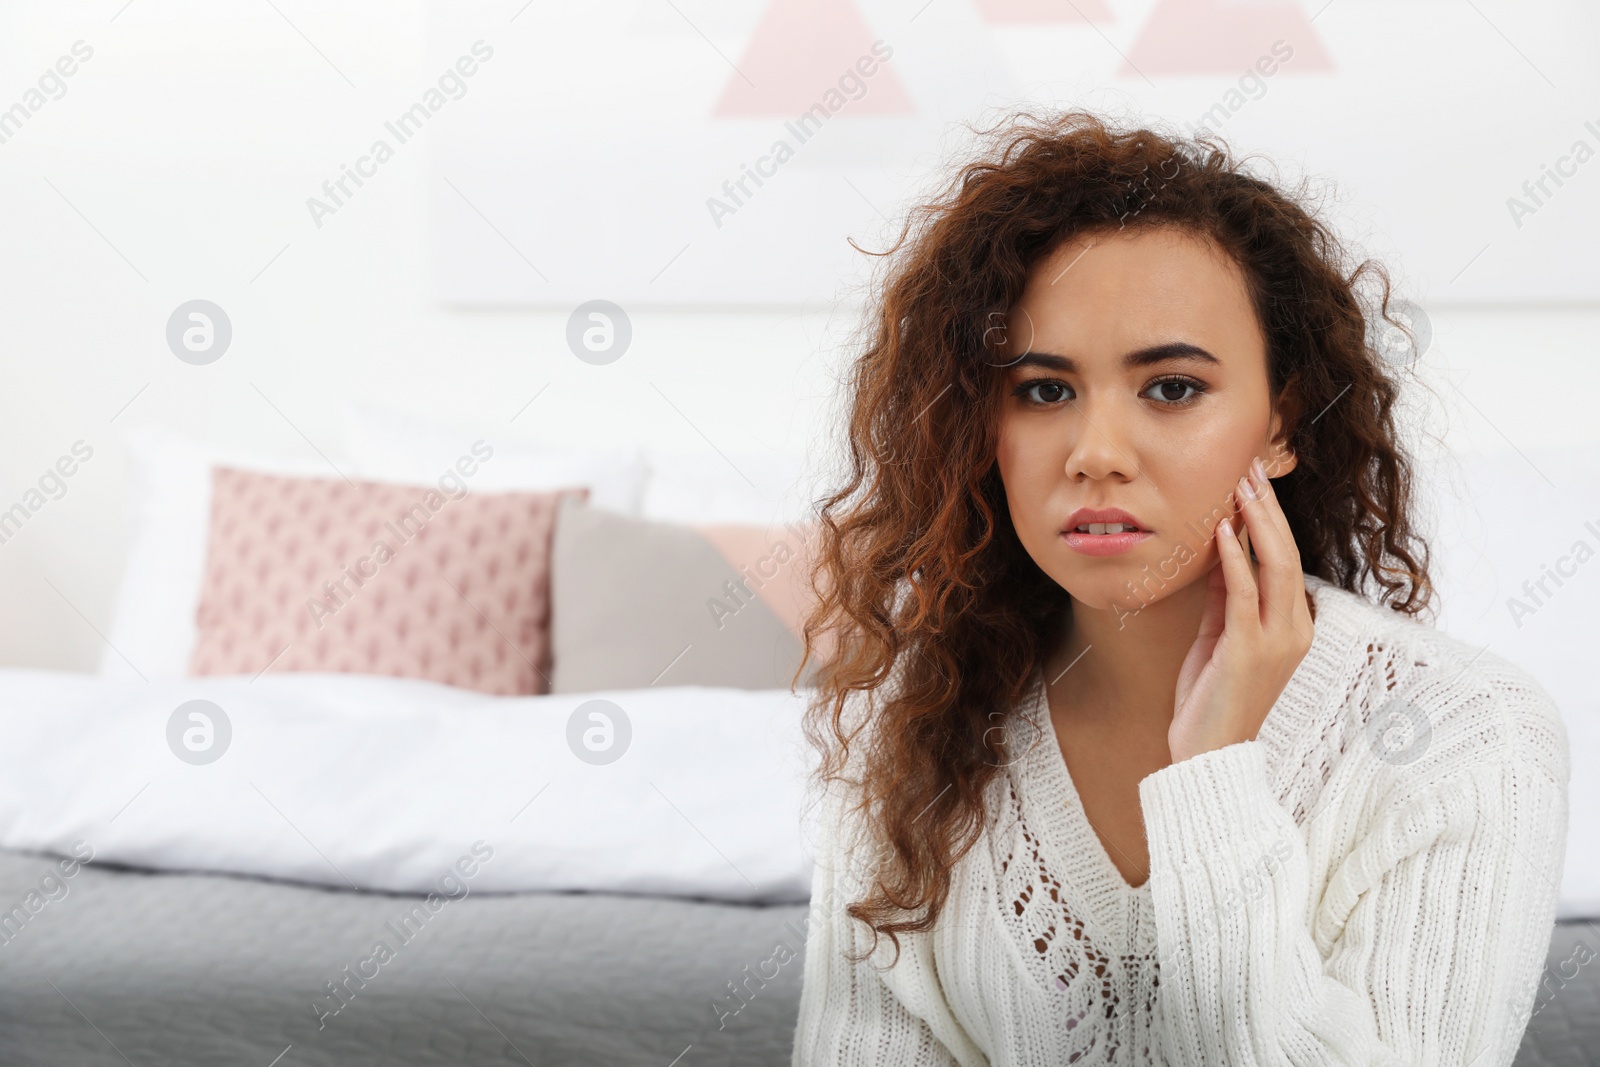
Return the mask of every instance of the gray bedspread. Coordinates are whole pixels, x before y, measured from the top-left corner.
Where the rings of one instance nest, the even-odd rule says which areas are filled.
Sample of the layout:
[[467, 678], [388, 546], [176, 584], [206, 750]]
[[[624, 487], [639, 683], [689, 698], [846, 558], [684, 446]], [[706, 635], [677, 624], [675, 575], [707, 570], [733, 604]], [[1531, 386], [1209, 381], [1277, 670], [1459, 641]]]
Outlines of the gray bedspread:
[[[423, 898], [332, 890], [218, 875], [143, 873], [91, 864], [66, 881], [67, 895], [47, 903], [0, 944], [0, 1063], [8, 1067], [127, 1067], [363, 1065], [738, 1065], [787, 1064], [795, 1025], [803, 956], [774, 952], [781, 943], [801, 951], [806, 905], [761, 907], [643, 897], [571, 894], [471, 894], [422, 919], [414, 910]], [[0, 851], [0, 909], [22, 901], [53, 866], [48, 857]], [[387, 962], [373, 957], [380, 939], [394, 949]], [[346, 983], [342, 1000], [327, 991], [335, 980]], [[729, 982], [740, 984], [744, 1003], [729, 992]]]
[[[40, 882], [54, 867], [51, 858], [0, 850], [0, 908], [8, 912], [35, 891], [38, 910], [0, 925], [0, 1063], [9, 1067], [135, 1067], [482, 1064], [784, 1067], [788, 1063], [803, 965], [804, 905], [763, 907], [613, 895], [556, 894], [470, 895], [429, 914], [416, 897], [339, 891], [219, 875], [146, 873], [89, 865], [61, 884]], [[1594, 924], [1563, 924], [1555, 931], [1544, 989], [1517, 1062], [1520, 1067], [1573, 1067], [1600, 1062], [1600, 956], [1581, 966], [1600, 945]], [[391, 947], [388, 959], [373, 951], [379, 940]]]

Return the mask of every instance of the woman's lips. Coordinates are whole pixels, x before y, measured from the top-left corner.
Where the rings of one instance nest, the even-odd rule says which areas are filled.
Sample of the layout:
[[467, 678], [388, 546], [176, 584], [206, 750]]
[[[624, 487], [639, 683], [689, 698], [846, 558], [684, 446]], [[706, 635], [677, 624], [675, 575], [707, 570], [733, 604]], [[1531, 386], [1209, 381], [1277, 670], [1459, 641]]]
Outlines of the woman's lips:
[[[1153, 534], [1134, 516], [1120, 507], [1080, 507], [1070, 514], [1060, 534], [1070, 548], [1085, 555], [1096, 556], [1114, 556], [1128, 551]], [[1117, 532], [1108, 532], [1105, 527], [1128, 527]]]
[[1076, 551], [1089, 556], [1113, 556], [1127, 552], [1144, 540], [1152, 536], [1152, 531], [1142, 530], [1127, 532], [1096, 534], [1067, 530], [1060, 535], [1069, 547]]

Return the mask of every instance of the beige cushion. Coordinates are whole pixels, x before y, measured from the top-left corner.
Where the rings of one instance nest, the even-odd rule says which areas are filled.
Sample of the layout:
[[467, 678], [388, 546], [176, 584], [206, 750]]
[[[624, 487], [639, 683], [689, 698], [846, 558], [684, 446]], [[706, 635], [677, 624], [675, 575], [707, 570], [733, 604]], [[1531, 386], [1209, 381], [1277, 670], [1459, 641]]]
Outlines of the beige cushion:
[[[553, 692], [576, 692], [661, 685], [695, 685], [788, 690], [801, 658], [800, 626], [810, 602], [808, 562], [815, 536], [815, 526], [694, 526], [642, 520], [568, 498], [559, 508], [553, 541], [551, 569]], [[806, 686], [816, 667], [815, 656], [798, 684]]]

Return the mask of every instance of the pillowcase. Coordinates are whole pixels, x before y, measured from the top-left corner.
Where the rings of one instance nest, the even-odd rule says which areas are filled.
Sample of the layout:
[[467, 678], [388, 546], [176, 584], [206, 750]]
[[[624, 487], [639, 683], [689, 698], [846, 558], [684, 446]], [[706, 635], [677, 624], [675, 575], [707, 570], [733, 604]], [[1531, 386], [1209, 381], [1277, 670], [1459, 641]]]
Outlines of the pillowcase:
[[[682, 452], [651, 446], [643, 449], [643, 460], [649, 471], [638, 513], [649, 519], [683, 524], [712, 523], [767, 526], [810, 522], [815, 516], [813, 485], [820, 465], [811, 458], [822, 454], [820, 448], [807, 455], [790, 452], [729, 451], [715, 454]], [[608, 507], [604, 501], [593, 500], [597, 506]]]
[[204, 582], [197, 611], [198, 637], [190, 667], [192, 675], [257, 675], [266, 671], [323, 671], [412, 677], [498, 695], [536, 695], [548, 692], [549, 554], [554, 517], [563, 498], [586, 499], [586, 487], [550, 493], [470, 493], [462, 478], [442, 479], [439, 486], [410, 487], [332, 478], [297, 478], [219, 467], [213, 471], [212, 514]]
[[[810, 685], [819, 661], [815, 654], [797, 684], [793, 680], [802, 655], [801, 625], [814, 599], [809, 589], [810, 560], [815, 548], [815, 526], [682, 525], [639, 519], [568, 499], [560, 505], [553, 541], [551, 571], [553, 693], [689, 685], [783, 690]], [[832, 654], [829, 646], [818, 648], [820, 657]]]
[[[186, 677], [197, 637], [195, 617], [202, 582], [211, 514], [211, 469], [217, 465], [288, 475], [334, 478], [336, 472], [320, 457], [291, 458], [200, 442], [158, 427], [138, 427], [126, 432], [133, 467], [131, 505], [134, 510], [130, 543], [99, 668], [101, 677], [156, 680]], [[407, 485], [434, 484], [464, 460], [483, 460], [485, 448], [493, 452], [470, 479], [474, 490], [548, 491], [577, 486], [589, 487], [594, 501], [629, 512], [636, 506], [648, 471], [637, 451], [598, 452], [536, 446], [490, 437], [482, 439], [358, 404], [346, 404], [343, 449], [329, 448], [338, 469], [351, 477]]]
[[[125, 435], [133, 463], [129, 504], [134, 509], [131, 536], [99, 670], [102, 678], [168, 680], [185, 677], [196, 639], [195, 612], [202, 584], [211, 511], [211, 469], [217, 465], [311, 477], [333, 475], [328, 463], [319, 458], [293, 459], [204, 444], [158, 427], [136, 427]], [[344, 456], [335, 459], [344, 468]]]

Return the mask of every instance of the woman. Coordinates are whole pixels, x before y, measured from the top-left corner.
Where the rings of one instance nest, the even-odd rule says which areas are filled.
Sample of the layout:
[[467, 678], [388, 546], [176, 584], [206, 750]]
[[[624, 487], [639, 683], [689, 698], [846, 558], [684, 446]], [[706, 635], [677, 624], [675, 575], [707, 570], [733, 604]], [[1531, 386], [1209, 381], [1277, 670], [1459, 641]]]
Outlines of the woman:
[[1549, 697], [1521, 670], [1419, 622], [1430, 597], [1426, 552], [1413, 525], [1411, 471], [1391, 416], [1399, 385], [1376, 350], [1359, 283], [1378, 277], [1387, 321], [1389, 280], [1372, 262], [1350, 270], [1326, 226], [1208, 140], [1176, 141], [1073, 112], [1046, 121], [1023, 115], [933, 203], [886, 279], [851, 384], [849, 483], [823, 503], [817, 608], [805, 631], [839, 638], [805, 725], [823, 756], [817, 867], [794, 1064], [1511, 1064], [1549, 945], [1566, 834], [1567, 736]]

